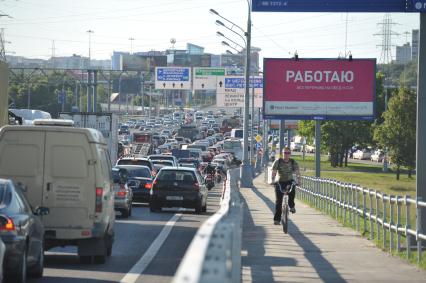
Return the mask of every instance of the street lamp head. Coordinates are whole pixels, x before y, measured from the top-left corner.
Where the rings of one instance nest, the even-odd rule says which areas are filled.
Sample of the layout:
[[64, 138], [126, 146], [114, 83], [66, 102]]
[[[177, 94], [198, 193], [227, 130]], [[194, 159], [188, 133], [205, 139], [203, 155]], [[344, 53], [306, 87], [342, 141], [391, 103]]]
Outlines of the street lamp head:
[[220, 42], [223, 44], [221, 45], [228, 46], [230, 47], [231, 46], [227, 43], [229, 42], [224, 41]]
[[209, 11], [210, 13], [215, 15], [219, 15], [219, 13], [213, 9], [210, 9]]
[[224, 23], [219, 20], [215, 20], [217, 21], [215, 22], [218, 26], [222, 26], [226, 27]]
[[224, 37], [224, 34], [218, 31], [216, 33], [217, 36]]
[[226, 50], [226, 54], [233, 55], [235, 54], [229, 50]]

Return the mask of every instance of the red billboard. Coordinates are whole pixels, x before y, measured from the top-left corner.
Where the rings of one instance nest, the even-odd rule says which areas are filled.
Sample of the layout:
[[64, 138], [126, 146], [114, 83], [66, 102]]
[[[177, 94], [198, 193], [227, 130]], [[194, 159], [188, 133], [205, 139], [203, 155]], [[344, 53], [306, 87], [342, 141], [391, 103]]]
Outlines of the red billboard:
[[297, 59], [280, 59], [264, 58], [264, 93], [263, 97], [264, 117], [268, 119], [344, 119], [353, 120], [374, 118], [376, 59]]

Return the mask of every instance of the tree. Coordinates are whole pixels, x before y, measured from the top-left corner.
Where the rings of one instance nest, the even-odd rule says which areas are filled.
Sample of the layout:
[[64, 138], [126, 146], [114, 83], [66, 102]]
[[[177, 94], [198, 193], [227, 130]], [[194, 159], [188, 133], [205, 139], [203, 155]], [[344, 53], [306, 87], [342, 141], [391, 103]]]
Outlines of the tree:
[[383, 114], [384, 122], [375, 129], [374, 134], [374, 138], [381, 146], [388, 148], [391, 157], [391, 161], [395, 163], [397, 168], [396, 179], [400, 180], [400, 172], [401, 166], [406, 166], [409, 172], [408, 174], [411, 178], [411, 171], [415, 168], [416, 152], [416, 93], [405, 87], [401, 87], [398, 92], [389, 101], [388, 106], [388, 110]]

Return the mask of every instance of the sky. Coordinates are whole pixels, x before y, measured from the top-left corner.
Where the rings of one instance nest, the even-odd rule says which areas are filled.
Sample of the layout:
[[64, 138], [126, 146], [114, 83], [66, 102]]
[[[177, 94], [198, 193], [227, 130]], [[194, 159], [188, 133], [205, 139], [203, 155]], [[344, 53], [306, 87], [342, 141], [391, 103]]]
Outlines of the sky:
[[[209, 9], [214, 9], [222, 16], [246, 30], [247, 26], [248, 5], [246, 0], [83, 0], [0, 0], [0, 14], [5, 14], [11, 17], [0, 17], [0, 28], [4, 28], [4, 37], [7, 42], [5, 47], [8, 55], [47, 59], [53, 56], [70, 56], [74, 54], [89, 57], [89, 35], [88, 30], [92, 30], [91, 37], [91, 59], [110, 59], [113, 51], [124, 51], [131, 52], [158, 50], [162, 51], [173, 47], [170, 42], [173, 37], [176, 41], [174, 48], [185, 49], [188, 42], [204, 47], [206, 53], [220, 54], [233, 49], [220, 44], [225, 39], [216, 35], [217, 30], [240, 45], [245, 45], [240, 36], [214, 23], [218, 19], [227, 24], [227, 22], [210, 13]], [[296, 51], [300, 58], [335, 58], [350, 52], [354, 58], [377, 58], [378, 63], [382, 58], [382, 24], [385, 14], [378, 13], [267, 13], [252, 12], [252, 45], [261, 49], [261, 58], [290, 58]], [[411, 40], [411, 30], [419, 28], [419, 14], [407, 13], [392, 13], [391, 17], [392, 21], [392, 45], [401, 45]], [[241, 49], [230, 41], [232, 48]], [[395, 47], [393, 46], [391, 55], [395, 56]], [[238, 28], [234, 27], [236, 33], [242, 33]]]

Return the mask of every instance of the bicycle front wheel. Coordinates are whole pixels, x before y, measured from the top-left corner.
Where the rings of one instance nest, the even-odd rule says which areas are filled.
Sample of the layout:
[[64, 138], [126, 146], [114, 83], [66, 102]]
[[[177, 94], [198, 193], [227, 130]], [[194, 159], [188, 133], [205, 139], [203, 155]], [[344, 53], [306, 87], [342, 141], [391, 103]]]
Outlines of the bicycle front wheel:
[[283, 229], [283, 231], [286, 235], [288, 231], [288, 223], [289, 207], [288, 205], [284, 205], [282, 209], [282, 213], [281, 222]]

